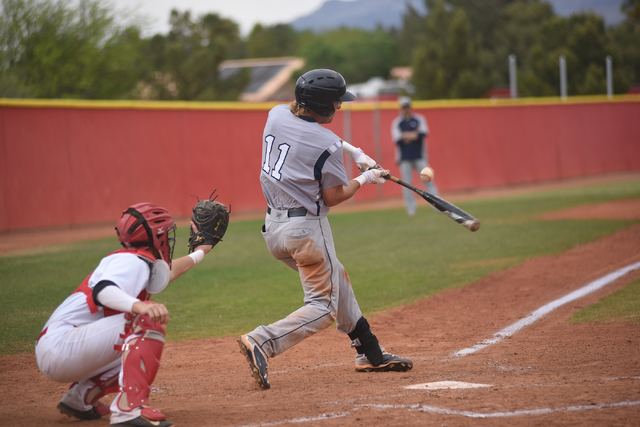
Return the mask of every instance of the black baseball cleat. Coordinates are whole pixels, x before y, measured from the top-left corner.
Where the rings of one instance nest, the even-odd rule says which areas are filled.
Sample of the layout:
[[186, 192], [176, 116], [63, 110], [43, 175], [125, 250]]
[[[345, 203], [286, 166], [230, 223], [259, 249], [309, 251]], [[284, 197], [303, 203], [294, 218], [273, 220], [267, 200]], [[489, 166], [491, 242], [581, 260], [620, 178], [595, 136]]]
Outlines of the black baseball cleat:
[[356, 372], [386, 372], [390, 371], [405, 372], [411, 370], [413, 366], [413, 362], [411, 360], [388, 353], [382, 348], [382, 361], [379, 365], [375, 366], [370, 362], [364, 354], [360, 354], [356, 355], [355, 368]]
[[242, 354], [246, 357], [252, 372], [252, 374], [262, 389], [270, 389], [270, 384], [268, 380], [268, 357], [254, 339], [247, 335], [243, 335], [238, 338], [238, 343]]
[[60, 401], [57, 407], [58, 411], [62, 414], [70, 417], [74, 417], [81, 420], [91, 420], [99, 419], [103, 416], [99, 413], [98, 413], [95, 407], [91, 409], [86, 411], [82, 411], [75, 409], [68, 405]]

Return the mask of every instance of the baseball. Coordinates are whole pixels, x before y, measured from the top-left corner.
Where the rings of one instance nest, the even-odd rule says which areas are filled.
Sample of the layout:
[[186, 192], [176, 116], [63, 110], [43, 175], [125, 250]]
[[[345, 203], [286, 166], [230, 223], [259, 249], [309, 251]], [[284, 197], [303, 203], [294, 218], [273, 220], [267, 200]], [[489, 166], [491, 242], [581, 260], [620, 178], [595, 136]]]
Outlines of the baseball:
[[428, 182], [432, 181], [434, 177], [434, 173], [433, 169], [429, 167], [426, 167], [420, 171], [420, 179], [424, 182]]

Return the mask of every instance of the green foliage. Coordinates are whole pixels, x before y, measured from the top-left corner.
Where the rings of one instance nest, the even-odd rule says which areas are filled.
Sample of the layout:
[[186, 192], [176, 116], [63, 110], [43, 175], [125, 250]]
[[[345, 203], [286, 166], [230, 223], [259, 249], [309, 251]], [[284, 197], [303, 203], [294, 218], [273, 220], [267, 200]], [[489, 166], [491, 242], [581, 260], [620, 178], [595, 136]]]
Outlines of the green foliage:
[[635, 25], [640, 25], [640, 0], [624, 0], [624, 1], [621, 7], [622, 12], [626, 15], [629, 22]]
[[615, 93], [626, 93], [631, 85], [640, 81], [640, 25], [638, 0], [624, 0], [621, 9], [628, 19], [619, 25], [606, 27], [602, 18], [591, 13], [581, 13], [566, 17], [556, 16], [549, 2], [537, 0], [424, 0], [428, 13], [424, 16], [409, 4], [403, 17], [402, 28], [367, 30], [343, 28], [319, 33], [295, 31], [290, 25], [280, 24], [272, 26], [256, 25], [245, 41], [240, 38], [237, 24], [216, 14], [195, 17], [188, 11], [173, 10], [170, 17], [171, 33], [143, 38], [139, 24], [128, 18], [125, 25], [118, 25], [120, 13], [111, 2], [92, 0], [0, 0], [0, 97], [192, 100], [236, 100], [251, 79], [249, 73], [238, 73], [222, 81], [218, 72], [220, 62], [229, 59], [300, 56], [306, 60], [305, 70], [316, 68], [332, 68], [342, 73], [349, 84], [366, 82], [373, 77], [387, 78], [394, 66], [412, 66], [416, 99], [478, 98], [495, 86], [506, 86], [509, 81], [508, 57], [512, 54], [517, 57], [518, 93], [522, 96], [557, 96], [559, 92], [559, 55], [567, 57], [568, 95], [604, 94], [606, 90], [605, 75], [605, 57], [611, 57], [613, 64], [613, 89]]
[[[628, 226], [632, 221], [601, 220], [541, 221], [536, 218], [541, 214], [568, 207], [590, 204], [595, 200], [601, 201], [640, 197], [640, 181], [579, 188], [457, 203], [482, 220], [482, 228], [473, 234], [422, 203], [416, 217], [406, 217], [403, 208], [366, 212], [331, 214], [330, 219], [338, 256], [348, 271], [361, 308], [368, 314], [407, 303], [476, 281], [485, 275], [517, 264], [529, 258], [561, 252], [574, 246], [592, 241]], [[236, 335], [284, 317], [301, 306], [303, 297], [298, 274], [270, 256], [260, 233], [261, 221], [231, 221], [224, 240], [195, 268], [174, 282], [153, 300], [166, 304], [171, 314], [168, 337], [173, 340]], [[57, 246], [29, 255], [0, 257], [0, 354], [31, 349], [42, 327], [55, 308], [69, 295], [104, 256], [119, 247], [116, 236], [112, 238]], [[176, 258], [187, 254], [188, 227], [178, 228]]]
[[567, 90], [569, 95], [606, 94], [605, 65], [605, 56], [611, 56], [617, 68], [617, 72], [613, 75], [614, 92], [621, 93], [628, 91], [632, 78], [629, 67], [619, 67], [618, 64], [623, 64], [622, 52], [606, 30], [603, 19], [591, 13], [574, 14], [568, 18], [560, 17], [552, 17], [541, 23], [541, 30], [536, 42], [532, 44], [527, 62], [528, 66], [518, 92], [525, 96], [550, 96], [559, 94], [559, 55], [565, 55], [567, 63], [568, 86]]
[[247, 54], [248, 58], [258, 58], [281, 57], [290, 56], [298, 50], [298, 34], [289, 25], [279, 24], [272, 26], [264, 26], [260, 24], [256, 24], [252, 30], [247, 40]]
[[[495, 39], [500, 42], [496, 42], [495, 55], [496, 64], [506, 65], [506, 58], [511, 54], [516, 55], [519, 69], [528, 70], [530, 66], [529, 53], [531, 48], [542, 36], [542, 24], [554, 16], [553, 8], [549, 3], [533, 1], [529, 2], [517, 1], [506, 6], [499, 15], [501, 24], [495, 28]], [[503, 66], [501, 70], [502, 81], [508, 81], [508, 68]]]
[[[517, 56], [518, 76], [518, 93], [524, 96], [551, 96], [559, 94], [559, 55], [566, 55], [570, 95], [606, 94], [605, 58], [610, 55], [614, 65], [613, 84], [615, 93], [626, 93], [633, 82], [640, 78], [640, 44], [638, 27], [628, 22], [609, 29], [605, 27], [603, 19], [591, 13], [575, 14], [567, 18], [555, 16], [550, 4], [536, 0], [425, 0], [429, 11], [422, 28], [415, 23], [419, 20], [414, 10], [405, 16], [405, 22], [415, 33], [413, 59], [414, 73], [413, 82], [419, 99], [480, 97], [490, 87], [508, 84], [508, 55], [513, 54]], [[454, 18], [463, 12], [466, 19]], [[457, 57], [457, 63], [452, 63], [451, 56]]]
[[[640, 82], [640, 19], [634, 25], [632, 21], [623, 23], [613, 28], [609, 29], [613, 46], [620, 50], [620, 57], [613, 58], [613, 68], [615, 81], [622, 81], [625, 86]], [[620, 92], [614, 82], [614, 92]]]
[[140, 77], [135, 65], [139, 52], [140, 38], [138, 30], [133, 27], [121, 27], [117, 25], [114, 13], [97, 0], [82, 0], [75, 8], [67, 2], [54, 2], [43, 0], [3, 0], [0, 18], [0, 78], [18, 82], [18, 90], [9, 91], [5, 82], [2, 96], [21, 96], [25, 95], [42, 98], [82, 98], [97, 99], [120, 98], [135, 85]]
[[367, 81], [370, 77], [380, 76], [387, 77], [392, 67], [397, 63], [398, 52], [396, 40], [381, 29], [370, 32], [364, 30], [343, 28], [338, 30], [326, 32], [318, 35], [303, 43], [300, 49], [300, 54], [306, 61], [305, 69], [327, 68], [339, 71], [344, 77], [346, 81], [354, 83]]
[[572, 316], [569, 321], [575, 323], [591, 322], [606, 323], [613, 322], [640, 323], [640, 280], [636, 280], [622, 289], [604, 298], [595, 304], [579, 311]]
[[424, 17], [414, 8], [409, 4], [407, 4], [407, 10], [403, 16], [403, 24], [399, 35], [397, 35], [399, 52], [399, 61], [398, 65], [405, 66], [411, 66], [414, 51], [418, 42], [417, 39], [422, 36], [424, 25]]
[[[495, 49], [499, 44], [504, 42], [491, 34], [505, 22], [502, 11], [514, 4], [522, 3], [516, 0], [447, 0], [447, 4], [465, 11], [474, 34], [480, 35], [481, 45], [484, 49]], [[426, 4], [435, 4], [435, 0], [428, 0]]]
[[433, 3], [425, 20], [425, 27], [423, 35], [419, 40], [414, 52], [413, 63], [413, 82], [416, 89], [416, 96], [421, 99], [456, 98], [473, 98], [478, 97], [490, 87], [475, 71], [479, 64], [479, 58], [477, 54], [477, 46], [472, 37], [470, 23], [464, 10], [459, 8], [448, 8], [444, 0], [440, 0]]
[[146, 50], [150, 55], [153, 65], [135, 94], [136, 97], [154, 99], [207, 101], [212, 100], [233, 100], [237, 98], [248, 81], [247, 77], [232, 81], [220, 81], [218, 67], [228, 57], [229, 51], [240, 43], [238, 24], [216, 14], [206, 14], [193, 20], [189, 11], [181, 12], [173, 9], [170, 18], [171, 30], [167, 36], [157, 35], [152, 38], [147, 45]]

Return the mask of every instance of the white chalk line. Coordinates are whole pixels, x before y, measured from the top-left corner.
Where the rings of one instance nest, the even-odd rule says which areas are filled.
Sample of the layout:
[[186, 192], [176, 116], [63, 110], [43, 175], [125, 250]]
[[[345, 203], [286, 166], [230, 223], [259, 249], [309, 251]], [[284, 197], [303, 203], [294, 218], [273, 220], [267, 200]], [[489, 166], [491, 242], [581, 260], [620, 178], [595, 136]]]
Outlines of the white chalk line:
[[[597, 409], [617, 408], [635, 406], [640, 405], [640, 401], [626, 401], [619, 402], [590, 405], [569, 406], [554, 408], [543, 408], [527, 410], [505, 411], [499, 412], [481, 413], [469, 411], [462, 411], [426, 405], [401, 405], [379, 404], [362, 404], [356, 405], [356, 411], [360, 408], [371, 408], [384, 410], [389, 409], [399, 409], [416, 410], [420, 412], [442, 415], [448, 415], [461, 416], [469, 418], [500, 418], [533, 415], [542, 415], [561, 412], [573, 412]], [[296, 418], [285, 420], [239, 426], [240, 427], [263, 427], [287, 424], [301, 423], [341, 418], [346, 416], [353, 415], [351, 411], [331, 414], [323, 414], [313, 417]]]
[[476, 352], [511, 336], [521, 329], [535, 322], [557, 308], [567, 303], [582, 297], [609, 284], [633, 270], [640, 268], [640, 262], [625, 267], [618, 270], [592, 282], [585, 286], [573, 292], [538, 309], [530, 314], [526, 317], [494, 334], [493, 338], [482, 341], [472, 347], [460, 350], [451, 356], [456, 357], [465, 356]]
[[503, 412], [483, 413], [468, 411], [460, 411], [426, 405], [394, 405], [372, 404], [366, 404], [360, 405], [381, 409], [405, 409], [416, 410], [423, 412], [444, 415], [455, 415], [473, 418], [494, 418], [518, 416], [531, 415], [541, 415], [560, 412], [582, 411], [586, 410], [624, 407], [640, 405], [640, 401], [627, 401], [623, 402], [607, 403], [592, 405], [571, 406], [555, 408], [544, 408], [528, 410], [520, 410]]
[[342, 412], [344, 413], [328, 414], [322, 414], [317, 416], [311, 417], [295, 418], [286, 420], [269, 422], [254, 424], [239, 426], [237, 427], [262, 427], [279, 425], [284, 424], [288, 424], [308, 422], [323, 420], [339, 418], [352, 414], [349, 412]]
[[[530, 325], [555, 309], [569, 302], [582, 297], [616, 280], [631, 271], [640, 268], [639, 262], [618, 270], [592, 282], [582, 288], [544, 306], [535, 311], [526, 317], [496, 333], [492, 339], [486, 340], [472, 347], [458, 351], [454, 356], [462, 356], [473, 353], [512, 335], [524, 327]], [[507, 412], [480, 413], [469, 411], [460, 411], [426, 405], [396, 405], [374, 404], [360, 404], [355, 407], [370, 407], [380, 409], [407, 409], [430, 413], [446, 415], [456, 415], [474, 418], [493, 418], [530, 415], [540, 415], [561, 412], [624, 407], [640, 405], [640, 401], [627, 401], [621, 402], [553, 408], [544, 408], [528, 410], [519, 410]], [[351, 415], [351, 412], [322, 414], [312, 417], [295, 418], [286, 420], [239, 426], [240, 427], [261, 427], [308, 422], [339, 418]], [[318, 365], [316, 368], [323, 368], [335, 365]], [[640, 377], [632, 377], [633, 380]]]

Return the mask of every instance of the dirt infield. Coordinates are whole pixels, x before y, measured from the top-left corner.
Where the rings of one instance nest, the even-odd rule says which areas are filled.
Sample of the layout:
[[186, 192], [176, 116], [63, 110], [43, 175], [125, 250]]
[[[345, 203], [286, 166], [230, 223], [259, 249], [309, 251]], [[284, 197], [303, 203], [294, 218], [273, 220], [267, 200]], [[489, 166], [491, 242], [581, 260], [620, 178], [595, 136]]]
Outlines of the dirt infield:
[[[532, 259], [510, 269], [494, 273], [465, 288], [445, 292], [413, 304], [368, 317], [373, 329], [388, 350], [414, 360], [414, 369], [407, 373], [356, 373], [353, 368], [354, 354], [346, 337], [332, 328], [308, 339], [270, 362], [271, 390], [261, 391], [253, 379], [233, 337], [167, 343], [152, 395], [152, 404], [162, 409], [178, 427], [288, 425], [313, 426], [463, 426], [472, 425], [501, 426], [583, 425], [592, 426], [640, 426], [640, 328], [638, 323], [574, 324], [567, 322], [574, 312], [595, 302], [640, 277], [640, 267], [581, 298], [560, 306], [539, 320], [496, 343], [468, 355], [454, 356], [461, 350], [473, 347], [546, 305], [621, 268], [640, 262], [640, 223], [615, 234], [557, 255]], [[108, 419], [80, 422], [61, 415], [54, 408], [69, 385], [54, 383], [39, 373], [33, 355], [0, 356], [0, 426], [58, 426], [63, 425], [108, 426]], [[636, 213], [629, 218], [640, 220], [640, 199], [558, 212], [546, 218], [617, 218], [620, 211]]]

